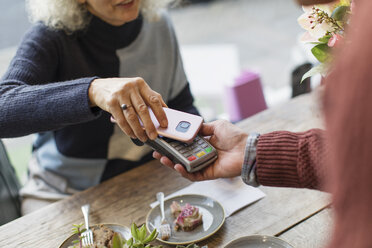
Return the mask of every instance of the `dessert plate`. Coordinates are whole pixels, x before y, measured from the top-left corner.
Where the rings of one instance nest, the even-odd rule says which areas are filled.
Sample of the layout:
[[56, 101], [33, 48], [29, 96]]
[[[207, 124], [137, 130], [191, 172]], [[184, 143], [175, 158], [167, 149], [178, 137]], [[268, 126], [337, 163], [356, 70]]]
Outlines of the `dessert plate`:
[[[156, 238], [160, 241], [167, 244], [176, 245], [180, 245], [199, 242], [209, 237], [218, 231], [225, 221], [225, 213], [221, 204], [213, 199], [206, 196], [191, 194], [193, 195], [179, 195], [165, 200], [164, 207], [165, 217], [168, 223], [170, 223], [172, 228], [172, 233], [170, 238], [166, 241]], [[188, 203], [194, 206], [198, 207], [203, 216], [203, 223], [192, 231], [187, 232], [183, 231], [175, 231], [173, 228], [173, 223], [175, 219], [171, 213], [170, 206], [174, 200], [182, 206]], [[160, 226], [161, 217], [159, 204], [149, 211], [149, 212], [146, 218], [146, 227], [150, 233], [155, 228]]]
[[271, 236], [261, 235], [251, 235], [253, 236], [248, 236], [242, 237], [232, 241], [225, 246], [224, 248], [294, 248], [294, 247], [285, 241], [279, 238]]
[[[120, 233], [123, 238], [128, 239], [131, 237], [131, 233], [129, 228], [128, 227], [116, 224], [103, 224], [104, 225], [109, 228], [113, 230], [115, 232]], [[76, 234], [74, 234], [70, 236], [58, 247], [61, 248], [67, 248], [74, 245], [73, 242], [73, 241], [78, 239], [78, 235]], [[95, 226], [100, 226], [101, 224], [97, 224], [97, 225], [90, 226], [90, 228], [97, 227]]]

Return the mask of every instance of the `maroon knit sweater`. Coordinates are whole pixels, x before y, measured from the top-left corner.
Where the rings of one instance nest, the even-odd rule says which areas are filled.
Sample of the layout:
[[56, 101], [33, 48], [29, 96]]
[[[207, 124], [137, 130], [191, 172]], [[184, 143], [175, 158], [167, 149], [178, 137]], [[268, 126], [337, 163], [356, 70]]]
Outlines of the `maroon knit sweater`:
[[[276, 132], [263, 135], [259, 138], [257, 154], [257, 174], [258, 180], [262, 185], [318, 188], [325, 183], [332, 194], [335, 213], [335, 227], [330, 248], [357, 248], [372, 247], [372, 86], [372, 0], [357, 0], [348, 34], [350, 41], [344, 42], [343, 48], [339, 51], [334, 68], [325, 83], [326, 89], [324, 100], [326, 131], [313, 130], [303, 133]], [[326, 146], [330, 148], [328, 152], [324, 152], [321, 140], [324, 135]], [[323, 157], [327, 153], [327, 158]]]
[[324, 132], [318, 129], [314, 129], [301, 133], [293, 133], [284, 131], [280, 131], [261, 135], [257, 147], [257, 157], [256, 155], [257, 167], [256, 172], [259, 183], [263, 185], [270, 186], [299, 187], [316, 189], [320, 188], [320, 179], [325, 173], [322, 164], [322, 160], [324, 156], [323, 141]]

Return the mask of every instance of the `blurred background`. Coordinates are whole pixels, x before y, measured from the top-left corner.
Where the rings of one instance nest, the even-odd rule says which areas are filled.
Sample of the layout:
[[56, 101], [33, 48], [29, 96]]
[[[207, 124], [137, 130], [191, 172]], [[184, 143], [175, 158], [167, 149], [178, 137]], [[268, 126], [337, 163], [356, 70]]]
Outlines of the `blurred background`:
[[[186, 0], [180, 5], [171, 9], [170, 13], [178, 37], [185, 68], [197, 105], [206, 121], [223, 118], [234, 122], [253, 114], [264, 109], [289, 100], [292, 96], [293, 72], [298, 66], [311, 59], [306, 49], [297, 40], [303, 31], [297, 23], [297, 19], [302, 13], [302, 9], [292, 0]], [[0, 18], [0, 76], [4, 73], [24, 33], [30, 26], [25, 9], [24, 0], [0, 0], [0, 8], [4, 10]], [[30, 157], [32, 136], [10, 139], [3, 139], [8, 151], [12, 163], [15, 167], [18, 175], [22, 182], [26, 175], [27, 162]], [[237, 111], [236, 106], [242, 102], [252, 108]], [[247, 89], [252, 93], [240, 95]]]

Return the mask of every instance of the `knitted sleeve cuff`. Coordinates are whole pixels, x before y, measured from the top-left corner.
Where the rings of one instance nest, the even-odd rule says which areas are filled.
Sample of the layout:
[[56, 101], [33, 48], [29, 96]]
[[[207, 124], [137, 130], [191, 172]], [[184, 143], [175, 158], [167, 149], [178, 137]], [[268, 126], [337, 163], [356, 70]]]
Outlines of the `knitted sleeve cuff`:
[[294, 133], [283, 131], [279, 131], [261, 135], [257, 147], [257, 165], [256, 174], [261, 184], [267, 186], [274, 186], [299, 187], [300, 184], [296, 166], [298, 157], [298, 143], [299, 135]]

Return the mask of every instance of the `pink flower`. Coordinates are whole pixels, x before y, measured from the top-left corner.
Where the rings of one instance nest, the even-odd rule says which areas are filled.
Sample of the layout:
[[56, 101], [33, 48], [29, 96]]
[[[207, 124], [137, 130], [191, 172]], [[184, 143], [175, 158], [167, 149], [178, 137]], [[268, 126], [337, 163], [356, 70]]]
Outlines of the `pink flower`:
[[339, 46], [342, 41], [343, 37], [339, 34], [333, 34], [331, 38], [329, 39], [328, 44], [329, 47], [335, 47]]

